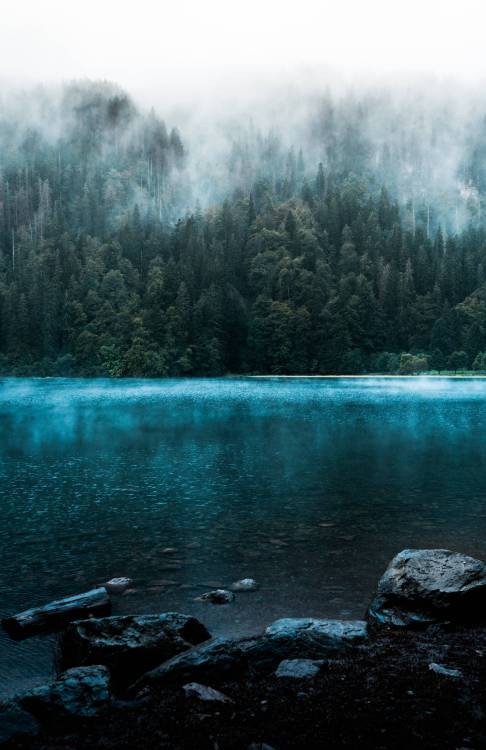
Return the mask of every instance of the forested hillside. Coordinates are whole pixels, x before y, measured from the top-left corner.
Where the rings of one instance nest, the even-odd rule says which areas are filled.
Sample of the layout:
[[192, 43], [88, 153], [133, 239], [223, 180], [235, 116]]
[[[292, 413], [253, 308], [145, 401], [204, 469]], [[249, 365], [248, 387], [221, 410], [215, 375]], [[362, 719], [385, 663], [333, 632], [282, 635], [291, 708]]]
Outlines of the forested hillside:
[[429, 161], [439, 155], [437, 143], [453, 142], [454, 132], [429, 132], [430, 149], [420, 142], [420, 128], [412, 133], [392, 131], [376, 145], [366, 135], [371, 113], [380, 111], [380, 102], [334, 108], [325, 100], [309, 117], [306, 141], [288, 144], [273, 133], [234, 133], [224, 163], [196, 184], [190, 149], [176, 128], [168, 128], [155, 113], [141, 113], [126, 94], [108, 84], [72, 84], [55, 101], [42, 91], [29, 104], [29, 118], [4, 108], [0, 120], [0, 370], [3, 374], [149, 376], [239, 373], [351, 373], [486, 368], [486, 232], [480, 209], [486, 174], [486, 145], [482, 146], [483, 119], [475, 117], [454, 183]]

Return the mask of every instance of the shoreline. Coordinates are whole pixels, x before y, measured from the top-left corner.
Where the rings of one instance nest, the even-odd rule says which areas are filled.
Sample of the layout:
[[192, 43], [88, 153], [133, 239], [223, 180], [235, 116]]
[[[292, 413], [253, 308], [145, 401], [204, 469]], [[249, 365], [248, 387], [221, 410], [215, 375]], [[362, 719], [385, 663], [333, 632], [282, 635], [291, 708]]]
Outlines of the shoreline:
[[25, 381], [30, 380], [39, 380], [43, 381], [56, 380], [82, 380], [89, 381], [104, 380], [114, 382], [130, 382], [137, 381], [150, 382], [154, 381], [161, 382], [177, 380], [195, 381], [202, 380], [206, 381], [213, 380], [253, 380], [257, 379], [274, 380], [334, 380], [338, 379], [345, 380], [352, 379], [361, 380], [365, 379], [374, 380], [390, 379], [397, 380], [432, 380], [439, 379], [448, 380], [452, 379], [459, 380], [481, 380], [486, 379], [486, 373], [479, 374], [466, 372], [467, 373], [428, 373], [408, 374], [378, 373], [348, 374], [242, 374], [233, 373], [208, 376], [202, 375], [152, 377], [144, 376], [125, 376], [121, 377], [106, 375], [21, 375], [8, 374], [0, 375], [0, 381], [11, 380]]
[[[0, 746], [13, 750], [193, 750], [271, 750], [365, 748], [376, 750], [476, 750], [486, 742], [486, 658], [486, 629], [484, 606], [486, 595], [486, 562], [444, 549], [404, 550], [393, 558], [379, 581], [363, 620], [321, 620], [309, 617], [276, 619], [258, 635], [240, 638], [213, 637], [202, 622], [191, 616], [172, 612], [150, 615], [104, 616], [64, 622], [49, 618], [56, 602], [11, 617], [29, 631], [17, 635], [28, 638], [36, 621], [41, 629], [53, 623], [58, 636], [57, 659], [58, 676], [53, 682], [26, 692], [0, 707]], [[229, 591], [217, 590], [218, 600]]]

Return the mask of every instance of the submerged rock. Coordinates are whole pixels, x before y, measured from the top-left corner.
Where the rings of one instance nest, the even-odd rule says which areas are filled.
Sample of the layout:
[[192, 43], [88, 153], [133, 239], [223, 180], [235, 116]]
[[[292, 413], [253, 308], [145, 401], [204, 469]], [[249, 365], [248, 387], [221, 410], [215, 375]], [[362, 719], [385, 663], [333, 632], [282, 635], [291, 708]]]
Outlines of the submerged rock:
[[187, 698], [194, 698], [200, 701], [207, 702], [212, 702], [228, 704], [235, 702], [224, 694], [217, 690], [208, 686], [199, 683], [193, 682], [185, 685], [182, 688]]
[[275, 673], [278, 678], [288, 678], [299, 679], [312, 678], [318, 674], [324, 662], [321, 660], [299, 659], [293, 659], [289, 660], [283, 660], [279, 665]]
[[124, 592], [132, 586], [133, 580], [127, 577], [117, 577], [110, 580], [103, 584], [104, 588], [111, 594], [120, 594]]
[[245, 578], [232, 583], [230, 587], [229, 587], [231, 591], [236, 592], [252, 592], [258, 590], [258, 583], [254, 579], [250, 578]]
[[63, 667], [91, 664], [102, 664], [108, 666], [112, 672], [115, 681], [129, 684], [142, 674], [177, 654], [187, 650], [193, 646], [209, 639], [210, 635], [204, 626], [196, 618], [178, 613], [170, 612], [156, 615], [129, 615], [85, 620], [72, 623], [60, 637], [59, 641], [60, 661]]
[[234, 594], [230, 591], [223, 589], [215, 589], [215, 590], [208, 592], [197, 597], [196, 601], [200, 601], [207, 602], [214, 604], [227, 604], [232, 602], [235, 598]]
[[462, 674], [460, 670], [448, 667], [444, 665], [437, 663], [433, 662], [429, 664], [429, 669], [434, 672], [440, 675], [456, 679], [461, 678]]
[[2, 745], [11, 740], [27, 736], [34, 736], [38, 733], [40, 728], [38, 723], [33, 716], [14, 702], [10, 702], [0, 706], [0, 744]]
[[403, 550], [390, 563], [379, 583], [376, 595], [369, 609], [369, 616], [378, 623], [399, 627], [419, 627], [446, 620], [460, 622], [486, 620], [486, 563], [466, 555], [443, 549], [426, 549], [422, 550]]
[[51, 684], [36, 688], [22, 695], [20, 699], [21, 705], [40, 719], [84, 718], [96, 716], [110, 704], [111, 699], [109, 670], [105, 666], [98, 665], [86, 667], [80, 667], [67, 670], [55, 681]]
[[30, 609], [2, 620], [2, 626], [11, 637], [20, 640], [42, 632], [52, 632], [60, 629], [68, 623], [94, 614], [102, 615], [109, 614], [111, 607], [110, 596], [104, 587], [100, 587], [87, 592], [67, 597], [63, 599], [54, 601], [42, 606]]

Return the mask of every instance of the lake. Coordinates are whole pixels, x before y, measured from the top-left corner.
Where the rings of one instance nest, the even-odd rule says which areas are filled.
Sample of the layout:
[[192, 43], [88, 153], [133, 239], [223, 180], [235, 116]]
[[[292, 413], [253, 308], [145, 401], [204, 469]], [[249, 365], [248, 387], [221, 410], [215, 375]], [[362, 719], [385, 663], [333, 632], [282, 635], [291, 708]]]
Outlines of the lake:
[[[84, 590], [114, 576], [127, 575], [134, 579], [134, 592], [114, 600], [114, 613], [176, 610], [198, 616], [214, 634], [249, 634], [282, 616], [362, 617], [377, 579], [392, 556], [404, 547], [443, 546], [486, 558], [486, 380], [462, 378], [338, 378], [334, 379], [234, 378], [160, 380], [4, 379], [0, 381], [0, 616]], [[17, 644], [0, 634], [0, 696], [44, 681], [52, 672], [53, 637], [37, 637]], [[238, 595], [233, 605], [220, 607], [193, 601], [208, 589], [250, 576], [262, 585], [258, 592]]]

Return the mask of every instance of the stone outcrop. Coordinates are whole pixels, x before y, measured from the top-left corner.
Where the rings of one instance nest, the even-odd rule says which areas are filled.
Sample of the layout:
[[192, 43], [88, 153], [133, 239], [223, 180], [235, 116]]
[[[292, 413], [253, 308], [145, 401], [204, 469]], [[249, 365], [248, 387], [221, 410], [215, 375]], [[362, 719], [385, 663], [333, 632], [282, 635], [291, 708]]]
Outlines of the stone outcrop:
[[486, 563], [466, 555], [443, 549], [403, 550], [393, 559], [379, 582], [376, 594], [369, 609], [369, 618], [378, 623], [395, 627], [423, 627], [433, 623], [448, 621], [459, 622], [486, 621]]
[[322, 659], [331, 658], [349, 653], [366, 639], [366, 622], [360, 621], [319, 620], [310, 618], [288, 619], [275, 621], [260, 637], [238, 639], [217, 638], [176, 656], [145, 675], [131, 688], [135, 693], [147, 685], [155, 683], [212, 682], [241, 677], [250, 669], [272, 671], [285, 659]]
[[156, 615], [137, 615], [117, 616], [98, 619], [89, 619], [72, 623], [59, 638], [59, 658], [62, 668], [81, 665], [102, 664], [109, 667], [116, 685], [129, 685], [142, 674], [174, 656], [210, 638], [209, 632], [196, 618], [178, 613], [170, 612]]

